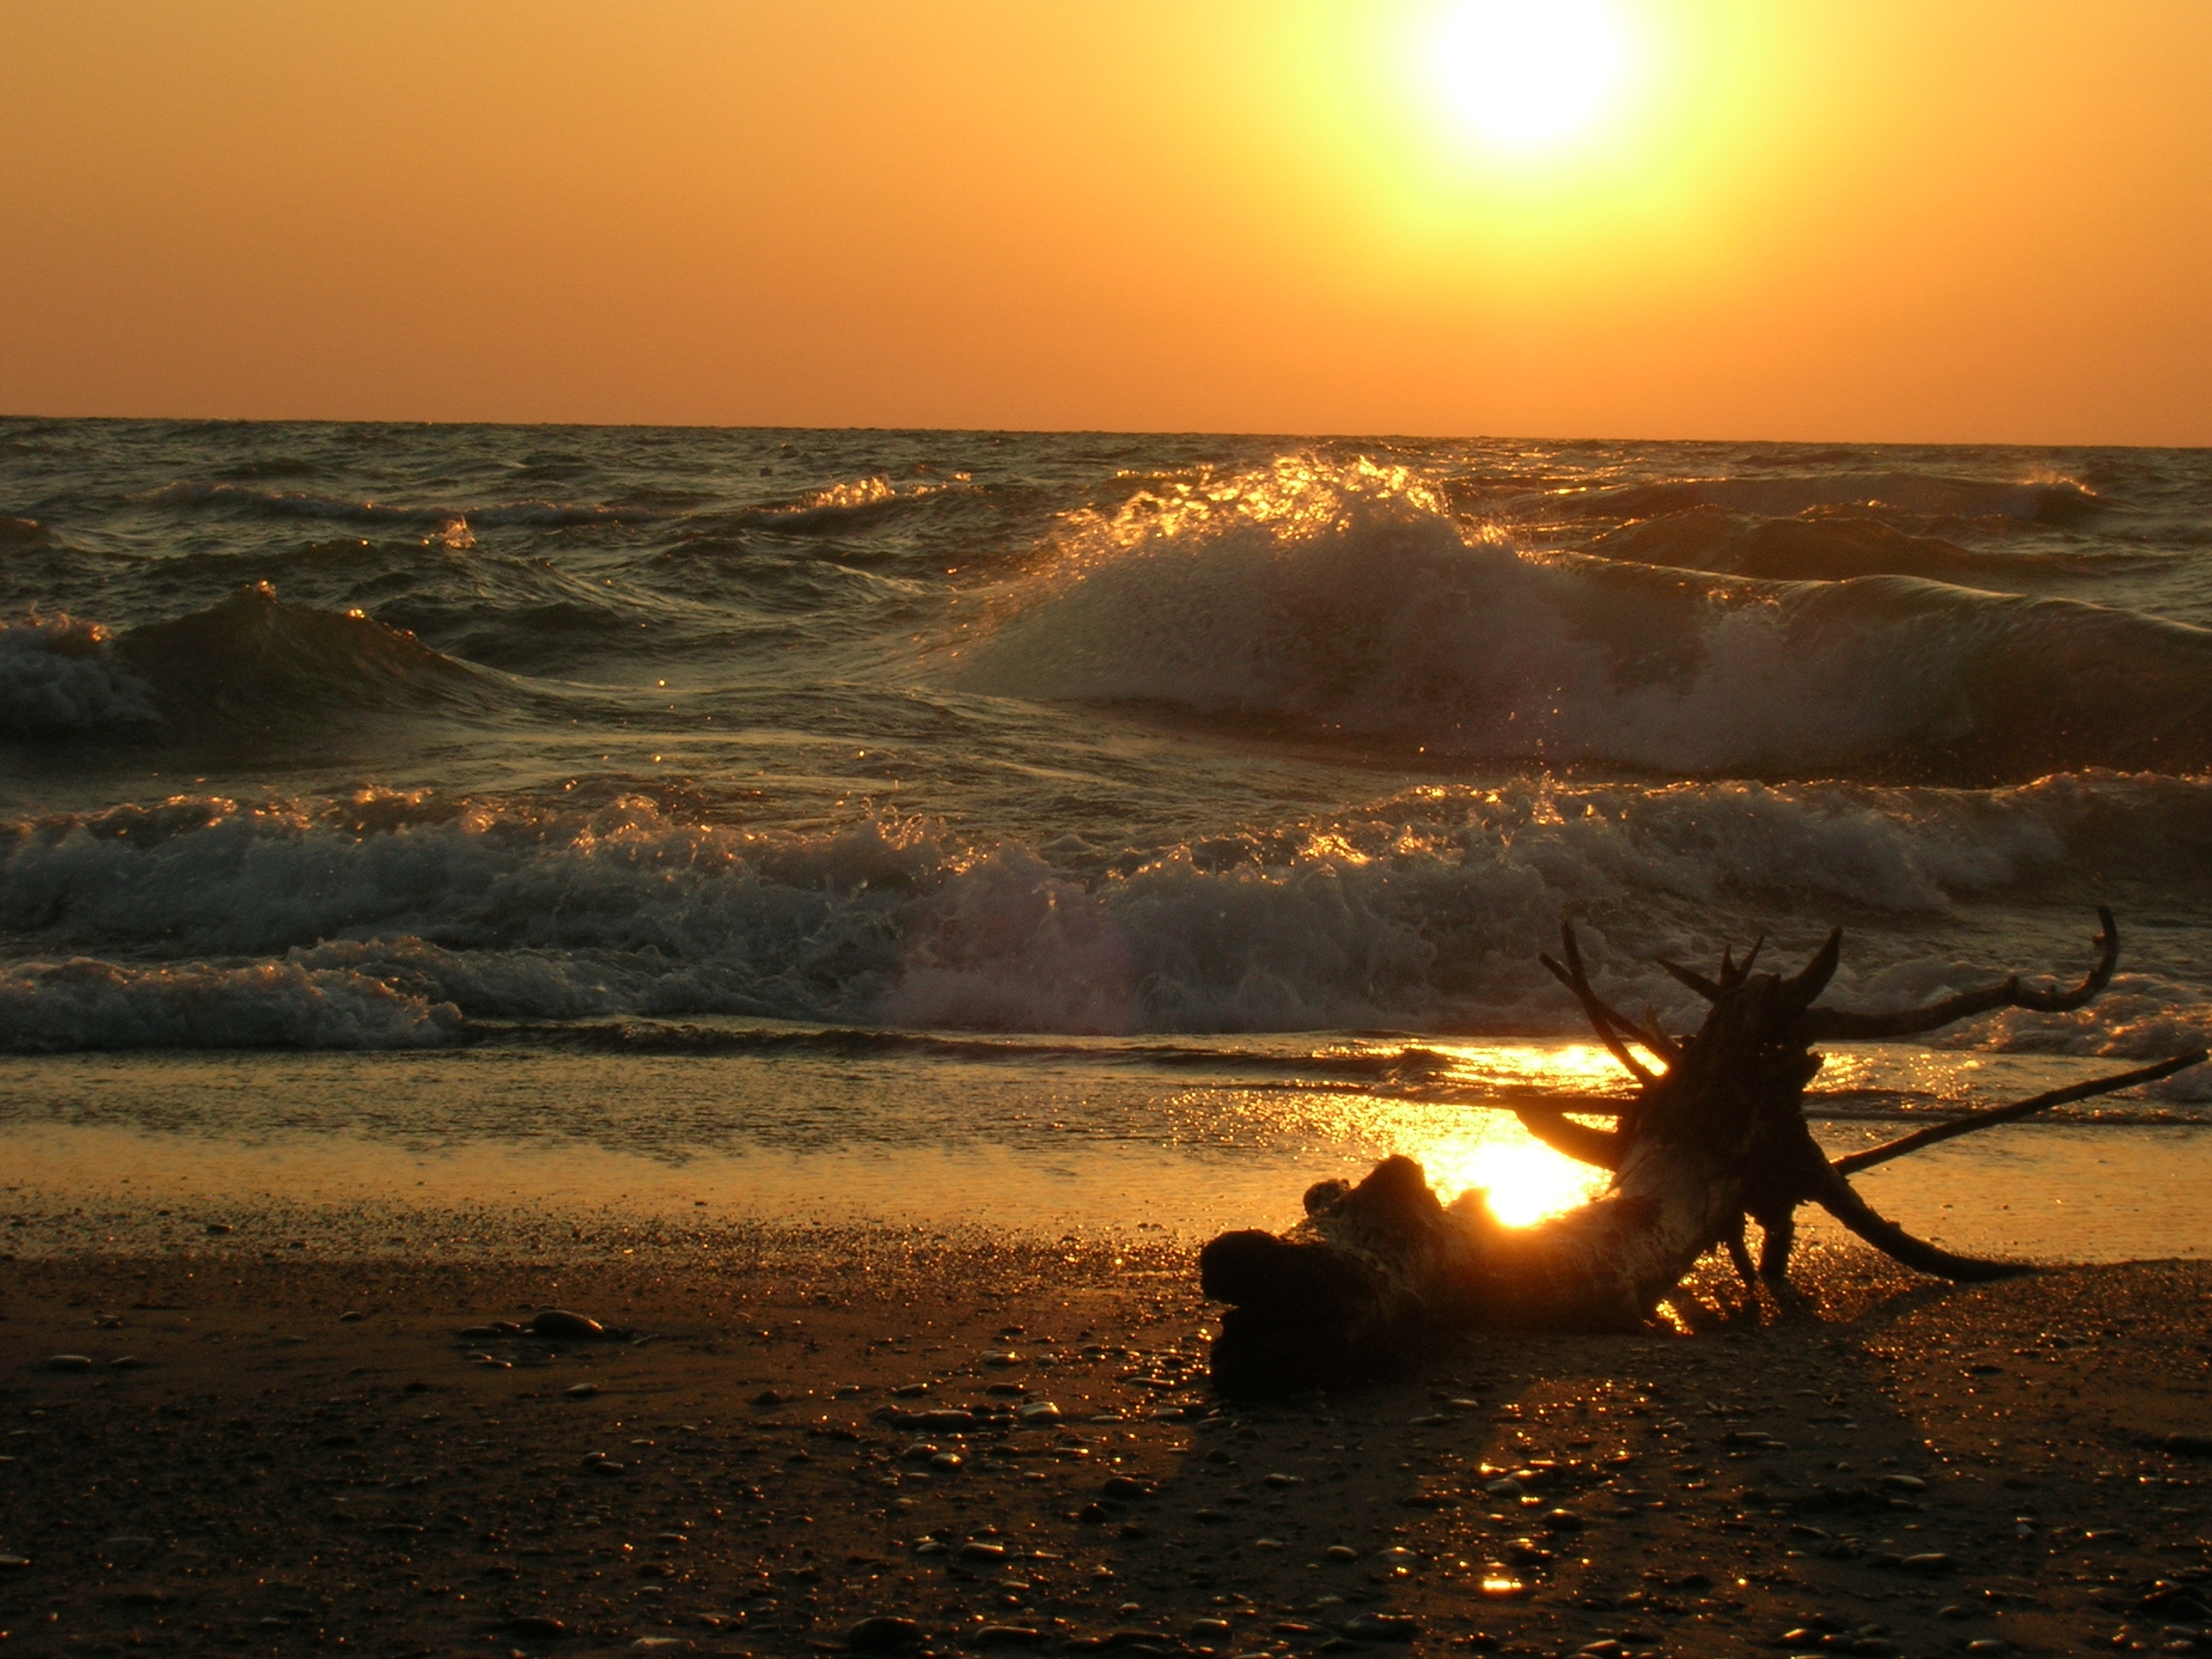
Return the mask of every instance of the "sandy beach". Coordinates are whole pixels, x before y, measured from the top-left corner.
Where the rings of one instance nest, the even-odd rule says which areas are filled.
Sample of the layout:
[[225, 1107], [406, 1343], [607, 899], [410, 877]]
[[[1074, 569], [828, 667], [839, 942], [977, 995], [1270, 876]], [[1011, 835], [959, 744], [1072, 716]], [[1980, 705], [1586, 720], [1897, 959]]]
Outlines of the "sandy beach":
[[[1818, 1243], [1801, 1260], [1806, 1306], [1637, 1337], [1481, 1340], [1436, 1353], [1419, 1375], [1350, 1394], [1261, 1406], [1217, 1400], [1205, 1383], [1210, 1314], [1181, 1242], [1142, 1249], [871, 1230], [645, 1236], [624, 1245], [434, 1262], [406, 1250], [333, 1258], [246, 1215], [162, 1255], [79, 1253], [0, 1261], [0, 1639], [20, 1654], [329, 1650], [399, 1655], [1022, 1650], [1209, 1655], [1338, 1651], [2033, 1653], [2212, 1647], [2205, 1485], [2212, 1266], [2168, 1262], [2065, 1270], [1971, 1290], [1914, 1279], [1854, 1246]], [[544, 1309], [582, 1312], [626, 1334], [589, 1342], [520, 1334]], [[1698, 1285], [1709, 1310], [1733, 1293], [1710, 1273]]]

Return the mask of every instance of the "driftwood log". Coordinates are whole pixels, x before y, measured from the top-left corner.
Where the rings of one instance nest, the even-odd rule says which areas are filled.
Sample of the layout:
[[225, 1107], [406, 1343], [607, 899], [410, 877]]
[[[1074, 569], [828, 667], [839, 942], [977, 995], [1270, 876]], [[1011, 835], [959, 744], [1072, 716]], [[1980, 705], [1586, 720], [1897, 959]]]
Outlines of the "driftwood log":
[[[2109, 984], [2120, 945], [2112, 912], [2104, 909], [2098, 962], [2073, 989], [2027, 988], [2018, 975], [1918, 1008], [1874, 1014], [1816, 1006], [1839, 961], [1839, 929], [1795, 975], [1754, 972], [1758, 945], [1740, 963], [1725, 954], [1715, 977], [1661, 963], [1710, 1006], [1696, 1033], [1675, 1037], [1607, 1006], [1592, 987], [1571, 926], [1562, 925], [1562, 959], [1539, 958], [1574, 994], [1595, 1031], [1638, 1086], [1635, 1097], [1515, 1109], [1529, 1132], [1560, 1151], [1613, 1171], [1608, 1189], [1593, 1202], [1538, 1224], [1510, 1228], [1497, 1219], [1480, 1189], [1443, 1205], [1413, 1159], [1393, 1156], [1357, 1184], [1324, 1181], [1304, 1194], [1305, 1219], [1285, 1234], [1236, 1231], [1214, 1238], [1200, 1255], [1205, 1293], [1230, 1305], [1212, 1355], [1216, 1385], [1231, 1393], [1281, 1392], [1369, 1375], [1401, 1364], [1438, 1332], [1481, 1330], [1600, 1331], [1642, 1328], [1708, 1249], [1726, 1248], [1746, 1282], [1785, 1285], [1796, 1206], [1816, 1202], [1869, 1243], [1923, 1273], [1964, 1281], [2032, 1271], [2023, 1265], [1960, 1256], [1917, 1237], [1876, 1212], [1850, 1184], [1851, 1172], [1930, 1145], [2060, 1103], [2162, 1078], [2205, 1060], [2202, 1051], [1946, 1122], [1833, 1162], [1820, 1152], [1805, 1120], [1802, 1092], [1822, 1063], [1815, 1042], [1916, 1036], [1996, 1008], [2072, 1011]], [[1745, 1243], [1747, 1217], [1764, 1234], [1756, 1271]], [[1610, 1130], [1577, 1120], [1611, 1115]]]

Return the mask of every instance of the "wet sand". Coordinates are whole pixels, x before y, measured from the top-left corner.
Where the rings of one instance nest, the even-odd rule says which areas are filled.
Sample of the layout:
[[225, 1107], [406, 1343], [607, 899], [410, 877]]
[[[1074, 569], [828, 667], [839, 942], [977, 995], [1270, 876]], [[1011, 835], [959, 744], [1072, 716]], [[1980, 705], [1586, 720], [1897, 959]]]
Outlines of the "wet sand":
[[[1912, 1279], [1854, 1246], [1816, 1242], [1802, 1262], [1808, 1306], [1723, 1323], [1726, 1279], [1706, 1273], [1691, 1334], [1473, 1341], [1437, 1353], [1417, 1377], [1264, 1407], [1217, 1401], [1204, 1386], [1210, 1320], [1182, 1242], [1139, 1248], [873, 1229], [653, 1234], [427, 1261], [422, 1245], [327, 1258], [246, 1217], [179, 1249], [0, 1260], [0, 1626], [8, 1654], [198, 1651], [531, 1655], [626, 1650], [791, 1655], [846, 1649], [864, 1620], [912, 1620], [915, 1651], [1158, 1652], [1862, 1653], [2064, 1652], [2200, 1642], [2207, 1630], [2212, 1267], [2191, 1261], [2077, 1269], [1968, 1290]], [[550, 1306], [581, 1310], [635, 1334], [594, 1343], [483, 1334]]]

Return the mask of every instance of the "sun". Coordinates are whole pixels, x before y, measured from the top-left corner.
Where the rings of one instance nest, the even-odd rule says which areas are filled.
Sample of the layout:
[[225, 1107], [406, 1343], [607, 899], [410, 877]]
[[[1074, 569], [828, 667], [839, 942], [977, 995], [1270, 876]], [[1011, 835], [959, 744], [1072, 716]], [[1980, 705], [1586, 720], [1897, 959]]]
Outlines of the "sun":
[[1634, 51], [1630, 29], [1617, 7], [1607, 0], [1450, 0], [1420, 43], [1421, 70], [1449, 123], [1463, 134], [1492, 152], [1522, 155], [1555, 150], [1591, 132], [1620, 102], [1629, 79]]

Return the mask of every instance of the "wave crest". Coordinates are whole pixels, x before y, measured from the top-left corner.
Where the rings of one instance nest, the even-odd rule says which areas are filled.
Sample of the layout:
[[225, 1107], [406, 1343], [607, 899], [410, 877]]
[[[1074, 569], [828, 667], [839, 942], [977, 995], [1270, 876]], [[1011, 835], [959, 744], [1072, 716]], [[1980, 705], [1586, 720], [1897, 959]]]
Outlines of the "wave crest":
[[[1650, 959], [1685, 950], [1701, 957], [1779, 922], [1784, 947], [1808, 949], [1837, 917], [1857, 925], [1835, 995], [1841, 1003], [1893, 1006], [1988, 979], [1990, 965], [1931, 961], [1957, 908], [2032, 890], [2041, 903], [2172, 902], [2175, 849], [2212, 846], [2212, 785], [2154, 777], [2063, 778], [1989, 793], [1824, 785], [1564, 786], [1540, 779], [1491, 789], [1427, 787], [1302, 825], [1059, 862], [1021, 843], [969, 846], [930, 820], [878, 818], [808, 833], [684, 821], [637, 797], [590, 811], [392, 792], [252, 804], [201, 797], [0, 825], [0, 927], [41, 957], [137, 953], [155, 939], [180, 961], [252, 963], [374, 984], [423, 1009], [450, 1003], [474, 1020], [732, 1014], [813, 1021], [1077, 1032], [1395, 1028], [1522, 1036], [1577, 1032], [1577, 1010], [1532, 964], [1565, 913], [1585, 918], [1585, 945], [1610, 995], [1690, 1024], [1698, 1012]], [[2122, 996], [2093, 1005], [2075, 1037], [2119, 1042], [2148, 1015]], [[41, 1015], [21, 1000], [0, 1017], [0, 1045], [18, 1017], [31, 1042], [97, 1024]], [[2127, 995], [2154, 989], [2177, 1019], [2203, 1017], [2203, 994], [2145, 973]], [[1982, 1024], [1974, 1040], [2030, 1044], [2030, 1029]]]
[[438, 1046], [454, 1041], [463, 1027], [459, 1012], [449, 1004], [430, 1004], [371, 977], [340, 971], [312, 971], [296, 963], [271, 963], [227, 968], [199, 964], [141, 969], [85, 959], [0, 969], [0, 1049], [18, 1054], [144, 1048], [390, 1048]]
[[134, 629], [115, 641], [115, 652], [149, 687], [164, 717], [177, 724], [245, 720], [263, 726], [335, 708], [439, 706], [488, 689], [481, 673], [423, 645], [412, 634], [385, 626], [356, 610], [341, 613], [283, 604], [270, 583], [243, 586], [221, 604], [191, 615]]
[[116, 653], [114, 641], [104, 628], [64, 615], [0, 625], [0, 733], [19, 737], [44, 737], [143, 725], [158, 719], [152, 688]]
[[1893, 575], [1823, 583], [1741, 580], [1571, 555], [1527, 554], [1457, 524], [1431, 491], [1394, 468], [1300, 462], [1234, 481], [1138, 496], [1115, 515], [1072, 518], [1058, 558], [1006, 602], [994, 630], [965, 654], [963, 678], [975, 690], [1032, 698], [1170, 703], [1205, 713], [1258, 715], [1448, 754], [1620, 763], [1671, 773], [1800, 776], [1828, 770], [1874, 779], [2007, 781], [2087, 765], [2188, 771], [2212, 762], [2212, 630], [2061, 599], [2028, 600]]

